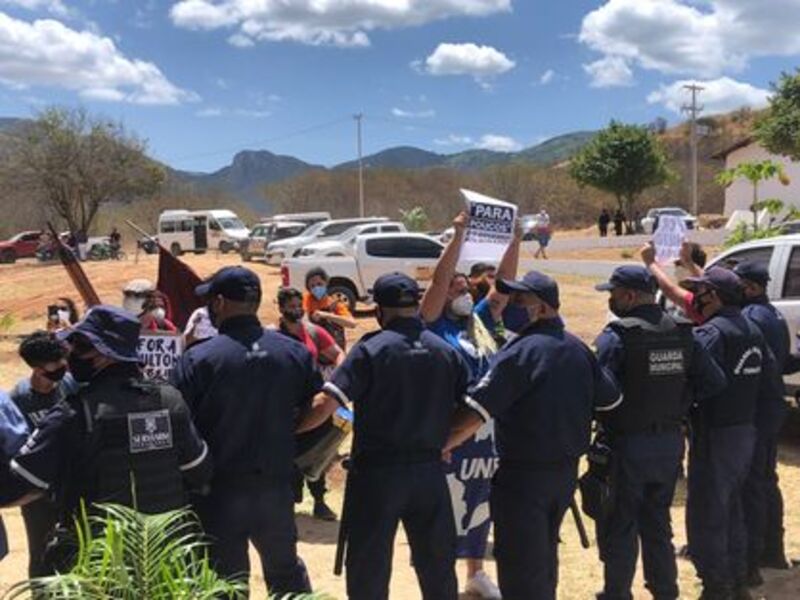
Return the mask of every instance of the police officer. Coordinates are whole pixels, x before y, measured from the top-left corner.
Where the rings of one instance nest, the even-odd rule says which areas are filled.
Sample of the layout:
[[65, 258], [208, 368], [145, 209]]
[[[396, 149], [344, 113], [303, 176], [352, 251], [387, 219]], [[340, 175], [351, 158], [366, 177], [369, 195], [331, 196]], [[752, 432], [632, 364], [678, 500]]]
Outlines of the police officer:
[[252, 542], [260, 556], [265, 580], [271, 593], [278, 596], [311, 591], [306, 568], [297, 555], [293, 492], [296, 420], [320, 388], [321, 380], [314, 366], [311, 353], [300, 343], [276, 331], [267, 331], [260, 324], [257, 314], [262, 295], [259, 277], [247, 268], [224, 267], [195, 290], [198, 296], [205, 298], [210, 319], [219, 332], [217, 336], [195, 344], [185, 352], [173, 373], [173, 381], [187, 399], [197, 428], [208, 442], [215, 459], [215, 473], [209, 495], [197, 500], [195, 508], [206, 531], [212, 539], [211, 557], [217, 571], [225, 577], [243, 577], [246, 582], [249, 575], [248, 541]]
[[[21, 499], [27, 491], [27, 486], [11, 475], [8, 466], [9, 461], [23, 445], [27, 439], [29, 432], [27, 423], [23, 415], [5, 392], [0, 389], [0, 506], [6, 506]], [[6, 532], [2, 517], [0, 517], [0, 561], [8, 554], [8, 546]]]
[[472, 410], [460, 412], [446, 448], [452, 448], [474, 433], [481, 424], [491, 416], [495, 422], [499, 466], [492, 483], [490, 503], [492, 519], [495, 525], [494, 546], [500, 589], [505, 600], [555, 599], [557, 583], [559, 527], [576, 489], [578, 460], [588, 449], [594, 406], [611, 405], [619, 395], [613, 380], [603, 371], [590, 349], [576, 337], [566, 331], [559, 315], [559, 290], [555, 281], [542, 273], [531, 271], [518, 281], [502, 280], [497, 282], [498, 292], [514, 295], [511, 301], [525, 308], [530, 323], [517, 336], [499, 351], [489, 372], [469, 393], [467, 404]]
[[66, 333], [71, 350], [68, 359], [70, 373], [77, 382], [84, 384], [77, 392], [58, 404], [41, 420], [21, 451], [11, 462], [11, 469], [34, 488], [54, 496], [64, 511], [62, 523], [68, 523], [83, 499], [87, 505], [103, 502], [123, 504], [145, 513], [158, 513], [183, 507], [187, 500], [187, 489], [201, 489], [210, 478], [211, 462], [207, 446], [197, 433], [181, 394], [171, 386], [144, 382], [136, 350], [141, 326], [134, 316], [118, 307], [97, 306], [87, 312], [83, 320]]
[[742, 291], [739, 276], [726, 269], [714, 266], [701, 276], [685, 280], [680, 284], [693, 292], [695, 308], [705, 323], [695, 329], [695, 337], [725, 371], [727, 386], [718, 394], [700, 400], [691, 412], [691, 437], [688, 474], [687, 529], [690, 554], [703, 585], [703, 599], [709, 600], [750, 597], [746, 587], [747, 569], [747, 542], [742, 506], [743, 487], [751, 465], [756, 439], [755, 421], [758, 402], [773, 395], [776, 376], [774, 357], [759, 329], [741, 313]]
[[631, 589], [641, 540], [646, 586], [657, 600], [673, 600], [678, 598], [677, 572], [672, 537], [670, 510], [684, 451], [682, 424], [688, 412], [691, 391], [707, 396], [719, 393], [726, 385], [725, 374], [692, 337], [691, 322], [673, 319], [655, 302], [656, 280], [644, 266], [625, 266], [615, 269], [608, 282], [596, 286], [597, 290], [610, 292], [609, 308], [619, 318], [604, 329], [595, 342], [599, 362], [615, 376], [622, 393], [618, 402], [611, 406], [598, 409], [598, 419], [602, 426], [602, 442], [611, 450], [612, 464], [611, 488], [613, 501], [597, 523], [598, 543], [605, 570], [605, 586], [598, 598], [606, 600], [632, 600]]
[[[777, 466], [778, 435], [786, 416], [785, 388], [782, 379], [776, 382], [776, 395], [759, 403], [756, 421], [757, 435], [752, 466], [745, 485], [744, 506], [748, 535], [748, 583], [759, 586], [763, 581], [759, 572], [759, 566], [785, 569], [790, 567], [784, 553], [783, 530], [783, 500], [778, 483]], [[767, 263], [747, 261], [737, 265], [733, 270], [742, 279], [744, 298], [743, 314], [758, 326], [775, 357], [778, 375], [785, 374], [790, 353], [790, 340], [788, 326], [782, 315], [769, 301], [766, 291], [770, 279]]]
[[463, 399], [468, 383], [468, 366], [456, 350], [425, 327], [418, 315], [420, 289], [416, 282], [406, 275], [394, 273], [382, 276], [375, 283], [373, 293], [382, 330], [363, 337], [324, 386], [302, 428], [317, 426], [341, 404], [353, 404], [355, 408], [353, 449], [342, 524], [348, 543], [346, 559], [348, 597], [352, 600], [379, 600], [388, 598], [393, 544], [399, 520], [404, 524], [423, 597], [427, 600], [456, 600], [457, 586], [454, 566], [456, 535], [452, 507], [441, 457], [455, 408]]

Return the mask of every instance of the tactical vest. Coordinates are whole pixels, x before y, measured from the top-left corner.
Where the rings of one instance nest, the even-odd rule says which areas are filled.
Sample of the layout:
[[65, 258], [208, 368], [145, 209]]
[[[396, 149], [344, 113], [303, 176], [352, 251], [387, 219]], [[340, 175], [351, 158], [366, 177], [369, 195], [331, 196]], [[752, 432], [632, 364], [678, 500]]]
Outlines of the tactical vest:
[[85, 499], [87, 504], [112, 502], [135, 508], [141, 512], [151, 514], [177, 509], [185, 504], [186, 498], [174, 434], [177, 429], [162, 397], [163, 386], [131, 380], [113, 388], [88, 389], [80, 394], [80, 406], [85, 420], [86, 438], [80, 496]]
[[703, 402], [702, 413], [706, 427], [726, 427], [753, 423], [755, 418], [763, 360], [762, 339], [755, 325], [745, 318], [740, 321], [747, 326], [744, 331], [727, 318], [719, 316], [710, 319], [707, 324], [716, 328], [722, 336], [724, 351], [724, 362], [722, 366], [729, 384], [722, 393]]
[[611, 327], [621, 338], [625, 352], [623, 387], [623, 400], [617, 408], [605, 414], [603, 422], [611, 432], [621, 434], [664, 430], [680, 426], [688, 410], [689, 404], [688, 398], [687, 375], [693, 352], [693, 340], [690, 322], [677, 320], [665, 314], [657, 325], [636, 317], [623, 318], [612, 323]]

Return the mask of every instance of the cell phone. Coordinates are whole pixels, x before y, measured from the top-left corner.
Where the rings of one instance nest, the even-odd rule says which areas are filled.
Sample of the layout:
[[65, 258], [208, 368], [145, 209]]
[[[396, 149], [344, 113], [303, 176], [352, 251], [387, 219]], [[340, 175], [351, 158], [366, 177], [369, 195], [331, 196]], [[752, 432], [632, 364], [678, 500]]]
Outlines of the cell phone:
[[47, 307], [48, 313], [48, 319], [56, 322], [59, 321], [59, 307], [56, 305], [50, 305]]

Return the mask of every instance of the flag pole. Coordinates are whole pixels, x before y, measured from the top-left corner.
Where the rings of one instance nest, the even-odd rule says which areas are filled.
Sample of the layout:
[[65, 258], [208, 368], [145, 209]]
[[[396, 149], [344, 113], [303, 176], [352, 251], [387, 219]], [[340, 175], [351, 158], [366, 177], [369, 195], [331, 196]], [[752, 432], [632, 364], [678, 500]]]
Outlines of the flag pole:
[[86, 304], [87, 308], [101, 304], [100, 299], [83, 269], [73, 251], [66, 246], [61, 239], [52, 224], [48, 220], [47, 225], [57, 249], [60, 260], [77, 290]]

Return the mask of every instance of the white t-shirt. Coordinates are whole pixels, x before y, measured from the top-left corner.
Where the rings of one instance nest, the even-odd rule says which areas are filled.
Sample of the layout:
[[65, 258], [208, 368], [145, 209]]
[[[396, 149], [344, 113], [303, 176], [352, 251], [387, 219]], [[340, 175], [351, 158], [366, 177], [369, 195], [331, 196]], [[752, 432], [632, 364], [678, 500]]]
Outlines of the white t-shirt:
[[218, 330], [212, 324], [209, 317], [207, 307], [200, 307], [193, 312], [188, 321], [184, 333], [185, 336], [192, 335], [194, 339], [198, 340], [207, 339], [218, 335]]

